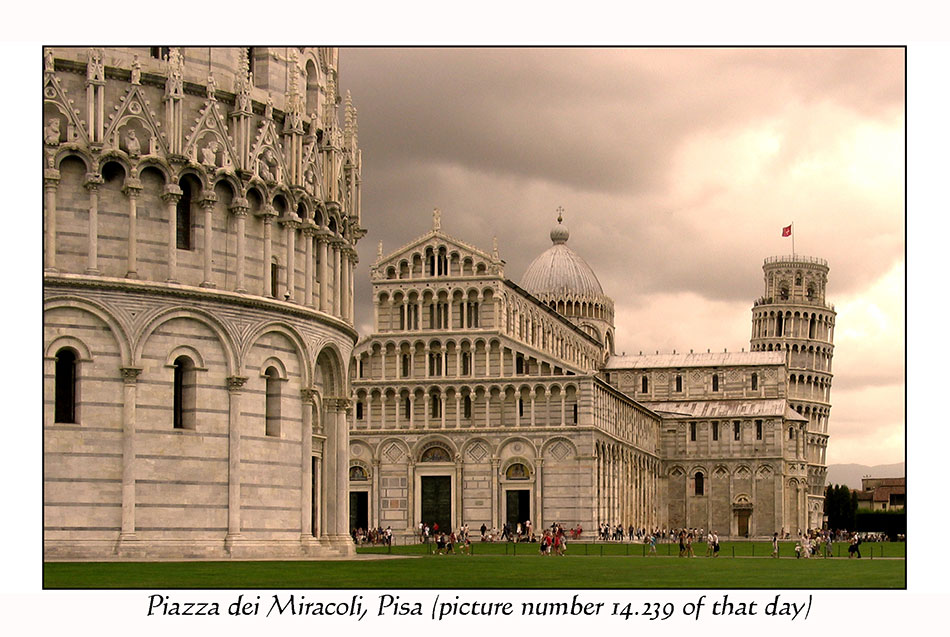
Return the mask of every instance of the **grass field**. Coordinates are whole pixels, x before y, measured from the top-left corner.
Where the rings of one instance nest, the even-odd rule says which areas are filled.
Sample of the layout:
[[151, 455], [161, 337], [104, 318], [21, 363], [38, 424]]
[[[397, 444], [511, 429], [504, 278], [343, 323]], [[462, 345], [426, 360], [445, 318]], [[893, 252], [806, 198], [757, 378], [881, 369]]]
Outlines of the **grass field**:
[[[582, 545], [572, 543], [568, 557], [539, 557], [535, 545], [522, 545], [518, 555], [503, 553], [505, 544], [475, 545], [475, 555], [424, 556], [425, 546], [394, 547], [392, 552], [419, 552], [419, 557], [373, 559], [369, 557], [351, 561], [211, 562], [146, 562], [48, 563], [43, 566], [45, 588], [168, 588], [319, 589], [520, 588], [625, 588], [636, 589], [681, 588], [905, 588], [905, 559], [869, 559], [869, 552], [863, 550], [864, 559], [780, 559], [741, 557], [731, 558], [731, 544], [721, 558], [682, 559], [665, 555], [665, 544], [659, 548], [660, 557], [640, 557], [641, 545], [629, 545], [630, 556], [620, 553], [625, 545], [603, 545], [604, 557], [599, 554], [601, 545], [588, 545], [585, 557]], [[703, 555], [706, 547], [696, 547], [696, 555]], [[896, 549], [896, 544], [888, 544], [885, 551]], [[368, 546], [361, 553], [377, 550]]]

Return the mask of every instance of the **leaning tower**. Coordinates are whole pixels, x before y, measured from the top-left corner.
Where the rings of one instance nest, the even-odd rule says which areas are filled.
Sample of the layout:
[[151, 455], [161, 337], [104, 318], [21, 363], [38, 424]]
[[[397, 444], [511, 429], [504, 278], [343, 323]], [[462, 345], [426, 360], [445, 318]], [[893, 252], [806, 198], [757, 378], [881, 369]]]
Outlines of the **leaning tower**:
[[809, 420], [803, 430], [791, 429], [786, 440], [785, 460], [790, 464], [788, 474], [800, 474], [807, 482], [808, 527], [815, 528], [821, 527], [828, 435], [835, 313], [834, 307], [826, 302], [825, 293], [829, 269], [826, 260], [798, 255], [769, 257], [764, 261], [765, 294], [754, 303], [751, 349], [755, 351], [785, 351], [788, 377], [787, 392], [788, 406]]

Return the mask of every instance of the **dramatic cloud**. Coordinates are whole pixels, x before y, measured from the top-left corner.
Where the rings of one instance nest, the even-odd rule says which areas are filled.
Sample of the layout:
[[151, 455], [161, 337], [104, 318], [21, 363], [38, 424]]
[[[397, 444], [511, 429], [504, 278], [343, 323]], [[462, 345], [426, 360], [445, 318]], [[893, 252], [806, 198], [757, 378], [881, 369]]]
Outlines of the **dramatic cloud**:
[[442, 209], [444, 231], [487, 249], [496, 235], [508, 277], [517, 282], [532, 259], [550, 245], [548, 234], [560, 204], [571, 232], [569, 245], [591, 263], [606, 292], [616, 300], [617, 351], [736, 351], [749, 347], [752, 301], [763, 293], [761, 263], [766, 256], [792, 253], [792, 240], [780, 238], [780, 228], [795, 221], [795, 252], [825, 258], [830, 264], [828, 299], [838, 309], [829, 462], [885, 463], [903, 459], [904, 349], [904, 54], [902, 49], [824, 48], [773, 49], [420, 49], [342, 49], [341, 84], [359, 109], [359, 137], [364, 159], [364, 224], [368, 229], [356, 277], [361, 333], [372, 329], [368, 268], [382, 239], [386, 254], [428, 230], [434, 206]]

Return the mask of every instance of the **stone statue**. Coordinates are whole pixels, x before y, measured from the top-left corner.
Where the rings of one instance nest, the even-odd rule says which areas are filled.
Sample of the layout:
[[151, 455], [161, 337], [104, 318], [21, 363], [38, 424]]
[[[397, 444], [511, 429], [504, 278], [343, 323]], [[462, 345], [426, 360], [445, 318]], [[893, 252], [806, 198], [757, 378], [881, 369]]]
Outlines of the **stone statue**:
[[134, 85], [140, 85], [141, 81], [141, 65], [138, 58], [138, 55], [134, 55], [133, 60], [131, 66], [131, 83]]
[[44, 132], [44, 140], [47, 145], [55, 146], [60, 144], [60, 129], [61, 123], [59, 117], [53, 117], [48, 120]]
[[276, 180], [276, 168], [277, 162], [270, 149], [265, 149], [263, 153], [261, 154], [259, 162], [259, 174], [262, 180], [270, 182]]
[[211, 140], [206, 147], [201, 150], [202, 156], [202, 163], [209, 166], [215, 166], [217, 163], [216, 156], [219, 149], [219, 145], [217, 141]]
[[127, 134], [125, 140], [126, 145], [129, 156], [134, 158], [140, 156], [141, 146], [140, 142], [138, 139], [134, 129], [130, 129]]
[[216, 88], [216, 82], [212, 73], [209, 73], [207, 81], [207, 97], [212, 100], [216, 99], [215, 98]]
[[154, 155], [158, 154], [159, 150], [159, 142], [158, 137], [152, 134], [149, 139], [149, 154]]

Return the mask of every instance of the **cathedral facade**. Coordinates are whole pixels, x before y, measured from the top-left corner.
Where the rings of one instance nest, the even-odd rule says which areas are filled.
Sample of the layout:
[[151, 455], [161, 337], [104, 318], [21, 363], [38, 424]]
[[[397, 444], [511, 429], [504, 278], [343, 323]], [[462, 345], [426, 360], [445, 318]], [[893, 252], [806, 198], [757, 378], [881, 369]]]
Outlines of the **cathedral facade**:
[[46, 558], [315, 556], [352, 554], [347, 519], [335, 505], [347, 494], [349, 387], [346, 366], [358, 337], [353, 325], [353, 270], [361, 235], [360, 164], [355, 107], [337, 91], [337, 50], [329, 48], [198, 48], [133, 47], [112, 49], [61, 48], [44, 50], [44, 554]]
[[616, 356], [613, 305], [588, 263], [567, 246], [569, 234], [560, 217], [551, 234], [552, 246], [533, 261], [517, 285], [506, 277], [497, 250], [486, 252], [443, 233], [437, 210], [431, 231], [386, 257], [380, 248], [372, 273], [375, 330], [354, 348], [351, 369], [354, 409], [350, 415], [349, 516], [351, 528], [386, 527], [410, 534], [420, 521], [446, 528], [515, 525], [531, 520], [536, 529], [555, 523], [594, 529], [605, 523], [646, 529], [692, 527], [714, 530], [722, 537], [754, 537], [821, 527], [835, 312], [823, 299], [828, 269], [824, 261], [799, 256], [770, 258], [765, 263], [766, 293], [754, 305], [751, 351]]

